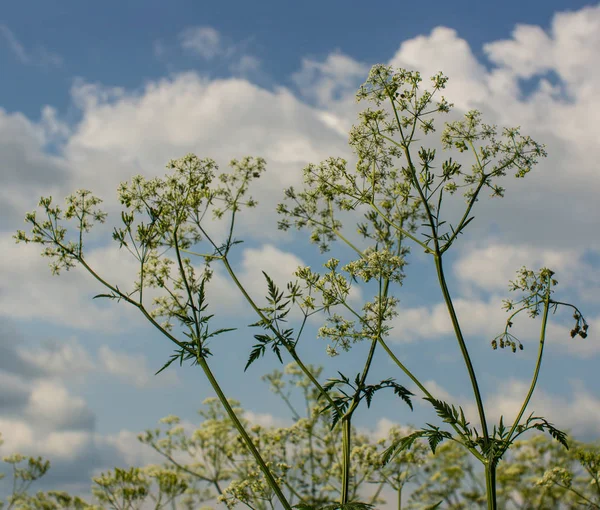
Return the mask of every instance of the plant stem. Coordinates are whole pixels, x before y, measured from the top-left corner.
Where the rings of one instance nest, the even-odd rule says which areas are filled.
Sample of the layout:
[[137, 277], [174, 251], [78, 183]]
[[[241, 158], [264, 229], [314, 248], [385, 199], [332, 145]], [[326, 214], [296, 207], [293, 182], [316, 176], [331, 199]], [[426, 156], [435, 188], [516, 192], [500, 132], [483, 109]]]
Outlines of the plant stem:
[[350, 468], [350, 453], [351, 431], [351, 415], [342, 419], [342, 445], [343, 449], [342, 466], [342, 480], [341, 503], [343, 505], [348, 503]]
[[203, 357], [197, 356], [198, 363], [202, 368], [205, 374], [234, 425], [244, 440], [247, 446], [258, 463], [261, 470], [266, 477], [267, 481], [286, 510], [292, 510], [291, 506], [282, 492], [268, 467], [265, 463], [257, 449], [233, 410], [229, 404], [219, 385], [213, 375], [206, 361]]
[[536, 366], [533, 379], [527, 396], [515, 421], [506, 439], [508, 445], [514, 432], [520, 421], [530, 400], [535, 388], [541, 366], [541, 362], [544, 348], [546, 328], [550, 304], [550, 288], [551, 278], [549, 275], [548, 280], [548, 288], [544, 303], [544, 309], [538, 354]]
[[438, 276], [444, 299], [446, 303], [455, 332], [470, 378], [480, 418], [482, 428], [482, 432], [486, 445], [489, 441], [489, 437], [483, 404], [475, 373], [460, 327], [444, 276], [442, 261], [442, 256], [438, 254], [434, 255]]
[[497, 460], [493, 458], [484, 463], [485, 471], [486, 484], [487, 502], [487, 506], [488, 510], [497, 510], [496, 493], [496, 466]]

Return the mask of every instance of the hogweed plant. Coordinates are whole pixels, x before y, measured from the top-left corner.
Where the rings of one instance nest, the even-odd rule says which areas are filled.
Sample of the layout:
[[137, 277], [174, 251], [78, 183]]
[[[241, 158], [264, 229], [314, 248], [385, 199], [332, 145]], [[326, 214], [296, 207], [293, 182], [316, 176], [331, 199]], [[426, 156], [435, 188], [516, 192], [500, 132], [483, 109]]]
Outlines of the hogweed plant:
[[[431, 107], [433, 96], [446, 85], [447, 78], [440, 73], [432, 77], [433, 91], [419, 94], [420, 73], [401, 70], [394, 74], [389, 66], [375, 65], [357, 95], [357, 100], [371, 99], [377, 106], [389, 99], [393, 113], [391, 122], [387, 111], [368, 109], [360, 114], [362, 122], [351, 130], [349, 142], [359, 157], [355, 173], [347, 171], [345, 159], [330, 158], [318, 166], [308, 165], [304, 170], [305, 190], [285, 189], [285, 202], [278, 205], [279, 229], [311, 228], [310, 241], [319, 244], [322, 253], [329, 249], [329, 243], [341, 239], [359, 258], [340, 268], [337, 258], [323, 264], [328, 271], [322, 275], [300, 266], [286, 296], [266, 273], [268, 307], [259, 307], [240, 282], [230, 262], [230, 250], [241, 241], [232, 238], [237, 213], [257, 204], [251, 197], [243, 201], [251, 182], [265, 172], [264, 158], [232, 160], [233, 173], [219, 175], [220, 186], [213, 183], [216, 163], [190, 154], [166, 165], [175, 175], [147, 180], [138, 175], [118, 188], [119, 201], [130, 211], [121, 214], [125, 229], [114, 229], [113, 238], [128, 249], [141, 263], [134, 291], [126, 294], [105, 281], [90, 268], [83, 255], [83, 232], [91, 229], [90, 217], [104, 223], [107, 213], [91, 209], [102, 201], [83, 189], [68, 197], [65, 219], [78, 218], [79, 242], [64, 243], [66, 229], [58, 225], [61, 213], [50, 197], [39, 200], [49, 219], [39, 224], [33, 211], [25, 216], [33, 226], [31, 240], [21, 230], [14, 236], [17, 242], [36, 242], [46, 246], [41, 255], [58, 258], [51, 266], [54, 275], [79, 263], [113, 293], [94, 296], [127, 301], [138, 309], [153, 325], [180, 348], [162, 370], [176, 360], [190, 359], [201, 367], [226, 412], [261, 471], [270, 489], [286, 510], [292, 507], [281, 488], [283, 474], [267, 464], [227, 399], [209, 367], [209, 339], [233, 329], [208, 330], [204, 286], [212, 278], [211, 262], [219, 261], [260, 319], [251, 327], [262, 327], [266, 333], [253, 335], [259, 343], [254, 346], [245, 369], [271, 348], [281, 362], [283, 348], [319, 393], [323, 412], [331, 415], [331, 428], [342, 427], [340, 502], [321, 509], [364, 509], [372, 507], [350, 497], [351, 418], [363, 398], [369, 406], [376, 391], [389, 387], [412, 409], [411, 392], [389, 378], [374, 384], [365, 384], [377, 345], [381, 347], [421, 391], [443, 421], [451, 426], [456, 435], [432, 425], [397, 440], [380, 456], [383, 466], [420, 438], [426, 438], [434, 455], [437, 446], [447, 438], [460, 444], [484, 465], [487, 508], [497, 509], [496, 472], [499, 461], [517, 437], [533, 428], [547, 431], [568, 449], [567, 436], [543, 418], [531, 415], [521, 424], [540, 371], [549, 309], [561, 305], [573, 308], [576, 323], [570, 335], [586, 338], [588, 326], [577, 306], [553, 300], [554, 272], [544, 267], [538, 273], [522, 268], [512, 290], [522, 290], [526, 296], [518, 302], [506, 301], [508, 311], [520, 305], [508, 320], [504, 333], [492, 341], [492, 347], [524, 347], [508, 330], [515, 315], [523, 311], [542, 318], [538, 355], [530, 390], [511, 428], [505, 427], [502, 417], [490, 433], [475, 372], [444, 275], [443, 256], [474, 217], [469, 215], [483, 187], [491, 188], [493, 197], [504, 197], [504, 189], [495, 182], [513, 168], [518, 179], [526, 176], [541, 156], [546, 156], [543, 146], [520, 134], [518, 128], [505, 129], [498, 141], [495, 127], [480, 123], [480, 111], [468, 111], [463, 121], [447, 122], [441, 138], [443, 148], [472, 152], [475, 160], [469, 173], [450, 158], [443, 162], [440, 175], [433, 171], [434, 150], [420, 147], [416, 156], [412, 147], [417, 127], [425, 134], [435, 131], [430, 114], [450, 112], [451, 105], [443, 98]], [[481, 428], [470, 427], [462, 409], [434, 397], [390, 349], [386, 342], [398, 300], [389, 294], [390, 283], [403, 283], [407, 238], [432, 256], [442, 293], [471, 384]], [[335, 357], [338, 346], [347, 351], [353, 343], [366, 340], [370, 346], [363, 371], [353, 379], [343, 374], [322, 386], [298, 356], [296, 345], [309, 316], [324, 311], [330, 316], [318, 334], [335, 342], [327, 351]], [[451, 194], [464, 187], [467, 206], [458, 224], [443, 233], [440, 211], [444, 192]], [[370, 246], [356, 246], [342, 232], [342, 224], [335, 211], [355, 211], [358, 206], [367, 207], [366, 222], [358, 225], [358, 231]], [[378, 283], [378, 291], [372, 302], [366, 302], [361, 313], [346, 302], [352, 286], [360, 281]], [[214, 240], [202, 222], [210, 207], [216, 220], [231, 215], [225, 242]], [[165, 288], [169, 295], [153, 299], [158, 307], [149, 312], [143, 304], [143, 287]], [[305, 318], [296, 330], [283, 324], [293, 305], [297, 305]], [[204, 258], [205, 268], [198, 280], [188, 258], [182, 258], [181, 252]], [[170, 319], [175, 319], [189, 330], [187, 342], [173, 337]], [[147, 210], [151, 222], [138, 224], [135, 240], [131, 230], [135, 213]], [[175, 248], [177, 262], [159, 257], [158, 247]], [[206, 242], [213, 253], [195, 253], [188, 249], [199, 242]], [[417, 236], [417, 221], [425, 221], [424, 241]], [[357, 318], [351, 322], [331, 309], [341, 309]], [[180, 277], [171, 279], [169, 266], [175, 263]], [[392, 156], [403, 161], [400, 170], [392, 167]], [[314, 509], [312, 505], [301, 503], [292, 508]], [[349, 393], [333, 394], [342, 386], [350, 389]], [[157, 317], [167, 317], [167, 321], [159, 325]], [[173, 279], [173, 293], [166, 284]], [[130, 298], [139, 291], [139, 301]]]

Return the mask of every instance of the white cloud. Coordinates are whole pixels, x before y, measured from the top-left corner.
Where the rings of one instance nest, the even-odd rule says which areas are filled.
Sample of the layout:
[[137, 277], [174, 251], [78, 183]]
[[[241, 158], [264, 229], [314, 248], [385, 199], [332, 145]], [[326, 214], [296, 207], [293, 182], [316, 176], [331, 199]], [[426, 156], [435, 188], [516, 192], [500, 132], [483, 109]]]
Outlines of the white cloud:
[[61, 429], [67, 428], [72, 429], [89, 429], [93, 424], [95, 417], [82, 398], [70, 395], [62, 383], [54, 380], [42, 380], [33, 384], [29, 400], [28, 408], [24, 411], [29, 419], [43, 423], [45, 427]]
[[595, 69], [589, 69], [589, 62], [597, 59], [597, 54], [594, 50], [600, 43], [598, 28], [600, 21], [600, 8], [596, 6], [588, 6], [574, 12], [563, 12], [555, 14], [549, 35], [538, 26], [518, 24], [513, 31], [511, 40], [497, 41], [484, 45], [484, 51], [492, 62], [510, 69], [512, 73], [519, 77], [528, 78], [536, 74], [541, 74], [554, 69], [567, 84], [570, 92], [580, 93], [587, 90], [587, 84], [600, 79], [600, 73]]
[[402, 43], [394, 56], [387, 62], [390, 66], [420, 71], [423, 79], [422, 87], [431, 88], [430, 76], [436, 75], [441, 69], [450, 79], [443, 94], [457, 108], [466, 111], [470, 105], [482, 102], [490, 96], [485, 83], [486, 70], [484, 66], [478, 62], [466, 41], [458, 36], [456, 30], [446, 27], [440, 26], [433, 29], [429, 36], [418, 36]]
[[[119, 318], [140, 322], [139, 312], [127, 303], [112, 301], [103, 307], [99, 304], [102, 299], [92, 300], [93, 295], [107, 293], [108, 289], [95, 281], [81, 265], [69, 271], [62, 270], [58, 278], [52, 275], [48, 266], [51, 259], [40, 256], [41, 246], [30, 244], [16, 244], [7, 235], [1, 241], [6, 259], [12, 265], [0, 271], [8, 288], [15, 289], [11, 296], [1, 295], [0, 302], [4, 313], [15, 318], [29, 317], [32, 310], [37, 310], [35, 317], [59, 324], [66, 324], [85, 329], [99, 329], [106, 332], [115, 332], [119, 330]], [[125, 258], [121, 252], [117, 263], [113, 264], [117, 257], [118, 245], [100, 249], [100, 254], [96, 255], [93, 250], [87, 261], [93, 270], [111, 284], [117, 284], [122, 291], [131, 289], [138, 268], [133, 257]], [[124, 286], [122, 280], [129, 269], [128, 281]], [[86, 252], [84, 243], [84, 258]]]
[[80, 344], [74, 336], [67, 339], [62, 339], [60, 343], [55, 340], [47, 339], [42, 339], [42, 346], [38, 347], [33, 352], [30, 348], [24, 347], [18, 347], [17, 350], [21, 358], [31, 364], [50, 375], [65, 378], [86, 374], [88, 372], [95, 370], [95, 365], [88, 353]]
[[[492, 294], [487, 300], [469, 299], [456, 297], [452, 299], [463, 336], [483, 340], [489, 345], [492, 339], [504, 332], [509, 313], [502, 307], [502, 299], [515, 299], [515, 296]], [[398, 343], [410, 343], [420, 340], [438, 340], [447, 335], [454, 337], [455, 335], [446, 305], [442, 302], [429, 307], [397, 308], [399, 315], [389, 322], [393, 328], [390, 332], [390, 339]], [[578, 337], [571, 339], [570, 331], [576, 323], [573, 319], [561, 320], [550, 314], [546, 331], [546, 341], [547, 349], [556, 349], [564, 355], [573, 356], [584, 359], [600, 353], [600, 346], [589, 337], [585, 339]], [[539, 338], [540, 318], [530, 318], [526, 312], [521, 312], [513, 321], [513, 326], [510, 331], [520, 339], [525, 349], [531, 349], [533, 339]], [[600, 320], [595, 316], [584, 315], [591, 331], [600, 324]]]
[[32, 444], [35, 443], [37, 435], [33, 427], [26, 422], [14, 419], [0, 419], [0, 430], [4, 441], [3, 448], [7, 454], [21, 453], [29, 449]]
[[335, 99], [335, 94], [339, 93], [343, 96], [347, 94], [354, 94], [359, 85], [366, 79], [370, 67], [351, 58], [337, 50], [328, 55], [324, 62], [320, 63], [308, 58], [303, 58], [301, 70], [294, 73], [291, 78], [295, 82], [303, 96], [315, 101], [318, 107], [328, 108]]
[[524, 78], [530, 78], [537, 74], [543, 73], [552, 68], [554, 63], [551, 50], [552, 40], [542, 28], [536, 25], [517, 24], [512, 33], [512, 40], [498, 41], [486, 44], [482, 47], [489, 59], [497, 65], [510, 68], [515, 75]]
[[[370, 440], [375, 442], [384, 439], [389, 439], [390, 431], [394, 426], [398, 428], [401, 435], [407, 435], [414, 431], [414, 428], [409, 426], [400, 426], [396, 423], [386, 418], [380, 418], [377, 422], [375, 429], [371, 429], [362, 427], [357, 427], [357, 432], [368, 436]], [[422, 401], [426, 404], [428, 402]]]
[[40, 455], [54, 460], [63, 459], [71, 459], [75, 457], [81, 452], [85, 450], [90, 445], [92, 438], [89, 432], [73, 431], [63, 431], [59, 432], [52, 432], [48, 434], [44, 440], [42, 449]]
[[253, 425], [259, 425], [264, 428], [268, 429], [272, 427], [281, 428], [286, 428], [292, 426], [293, 424], [292, 420], [277, 417], [270, 413], [256, 413], [252, 411], [245, 411], [243, 416]]
[[147, 362], [145, 355], [129, 355], [122, 352], [117, 352], [105, 345], [99, 348], [98, 352], [101, 363], [106, 372], [134, 385], [138, 388], [150, 388], [156, 386], [171, 385], [175, 385], [179, 383], [179, 378], [176, 372], [170, 371], [161, 372], [162, 376], [159, 381], [154, 375], [155, 371], [148, 369]]
[[260, 59], [254, 56], [250, 55], [244, 55], [236, 62], [232, 63], [229, 67], [230, 71], [234, 74], [244, 76], [258, 71], [260, 67], [261, 63]]
[[[99, 446], [109, 445], [117, 451], [123, 462], [129, 466], [138, 466], [142, 467], [151, 464], [162, 464], [166, 459], [150, 446], [142, 443], [136, 438], [140, 432], [135, 432], [124, 429], [115, 434], [111, 434], [105, 435], [95, 434], [94, 438]], [[94, 476], [99, 476], [101, 471], [105, 471], [107, 468], [97, 468], [95, 472]], [[182, 455], [173, 456], [177, 459]]]
[[547, 267], [555, 271], [557, 280], [560, 284], [563, 276], [570, 275], [583, 263], [579, 260], [580, 254], [575, 250], [545, 250], [535, 249], [530, 246], [512, 246], [487, 240], [484, 249], [471, 244], [461, 246], [461, 257], [454, 265], [453, 269], [456, 275], [465, 283], [472, 284], [487, 291], [504, 291], [508, 289], [509, 282], [517, 279], [517, 272], [523, 265], [536, 273], [543, 267]]
[[[449, 392], [434, 380], [426, 380], [423, 384], [428, 391], [437, 399], [447, 402], [453, 402], [454, 398]], [[411, 391], [422, 398], [413, 399], [418, 405], [431, 408], [431, 403], [423, 399], [420, 390], [415, 386]]]
[[[148, 83], [145, 92], [138, 97], [125, 97], [120, 89], [103, 89], [90, 85], [77, 85], [73, 92], [79, 105], [86, 110], [82, 121], [65, 147], [65, 155], [73, 165], [73, 182], [79, 187], [85, 186], [104, 198], [113, 196], [119, 182], [137, 172], [147, 176], [164, 175], [164, 164], [193, 151], [199, 158], [210, 157], [220, 163], [249, 155], [266, 157], [268, 171], [248, 192], [260, 201], [259, 209], [245, 216], [252, 217], [261, 214], [261, 205], [270, 198], [269, 209], [274, 208], [273, 197], [282, 197], [283, 187], [300, 183], [302, 165], [312, 160], [325, 160], [336, 147], [343, 148], [345, 142], [319, 119], [317, 112], [302, 104], [282, 87], [273, 94], [240, 79], [208, 81], [188, 72], [179, 75], [172, 80], [162, 79], [155, 83]], [[228, 172], [228, 168], [221, 168], [217, 173]], [[274, 212], [269, 212], [275, 226]], [[105, 104], [110, 99], [114, 104]]]
[[[261, 307], [269, 306], [266, 299], [268, 292], [267, 282], [262, 272], [265, 271], [278, 287], [280, 291], [287, 295], [287, 283], [298, 281], [300, 288], [304, 290], [304, 282], [293, 275], [298, 267], [304, 267], [308, 264], [292, 253], [283, 251], [270, 244], [266, 244], [259, 249], [248, 249], [244, 251], [242, 264], [243, 270], [241, 281], [255, 302]], [[363, 304], [363, 296], [361, 288], [354, 284], [350, 290], [348, 297], [349, 304]], [[322, 326], [325, 322], [324, 312], [309, 316], [308, 322], [314, 325]], [[288, 320], [302, 320], [304, 316], [297, 305], [292, 305]], [[341, 307], [337, 307], [336, 312], [351, 320], [356, 319]], [[320, 293], [314, 293], [316, 307], [321, 303]], [[316, 268], [311, 270], [323, 273], [328, 271], [323, 268]]]
[[242, 267], [247, 275], [244, 279], [249, 282], [252, 278], [252, 288], [267, 288], [267, 283], [262, 271], [264, 271], [278, 284], [281, 289], [285, 289], [287, 282], [295, 280], [293, 274], [299, 266], [307, 265], [301, 259], [292, 253], [285, 252], [270, 244], [266, 244], [259, 249], [246, 249], [243, 254]]
[[182, 47], [195, 53], [208, 60], [210, 60], [222, 52], [220, 35], [218, 31], [211, 27], [205, 26], [203, 27], [194, 27], [184, 30], [180, 35], [180, 39]]
[[43, 126], [46, 137], [46, 143], [53, 141], [56, 139], [61, 141], [66, 138], [71, 134], [71, 128], [64, 122], [60, 121], [57, 117], [57, 109], [51, 106], [47, 105], [42, 108], [42, 118], [41, 122]]

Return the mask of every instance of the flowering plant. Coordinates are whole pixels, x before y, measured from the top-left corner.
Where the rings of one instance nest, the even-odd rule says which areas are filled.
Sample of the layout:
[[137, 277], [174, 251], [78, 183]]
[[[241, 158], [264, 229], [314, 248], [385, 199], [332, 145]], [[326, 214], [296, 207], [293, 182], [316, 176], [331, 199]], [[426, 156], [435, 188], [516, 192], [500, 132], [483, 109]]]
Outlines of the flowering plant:
[[[509, 317], [504, 333], [492, 341], [493, 348], [510, 346], [515, 353], [517, 338], [507, 332], [513, 317], [526, 309], [532, 318], [543, 313], [538, 355], [530, 390], [514, 423], [508, 429], [502, 421], [490, 432], [475, 372], [444, 274], [443, 256], [474, 217], [468, 217], [484, 186], [493, 190], [492, 197], [503, 197], [505, 189], [494, 183], [513, 168], [518, 179], [527, 176], [539, 156], [546, 156], [543, 146], [519, 134], [519, 128], [504, 129], [501, 140], [496, 140], [496, 127], [480, 123], [480, 112], [468, 111], [464, 120], [446, 124], [441, 138], [444, 149], [472, 150], [475, 160], [471, 173], [464, 172], [460, 163], [444, 160], [440, 176], [431, 171], [436, 151], [420, 147], [416, 157], [411, 150], [417, 126], [426, 135], [434, 130], [431, 113], [448, 113], [451, 106], [443, 97], [432, 110], [426, 111], [434, 96], [448, 81], [441, 73], [432, 77], [433, 91], [417, 95], [420, 74], [376, 64], [356, 96], [358, 100], [371, 99], [378, 107], [385, 99], [391, 102], [393, 121], [384, 109], [362, 111], [362, 123], [350, 131], [350, 142], [359, 156], [356, 172], [349, 172], [343, 159], [330, 158], [319, 166], [309, 165], [304, 169], [305, 190], [298, 192], [291, 187], [285, 191], [285, 199], [295, 205], [278, 204], [277, 210], [283, 217], [278, 228], [311, 228], [311, 241], [327, 252], [330, 242], [341, 239], [359, 258], [339, 268], [339, 260], [332, 258], [323, 265], [329, 271], [322, 275], [305, 266], [298, 269], [285, 294], [266, 273], [268, 307], [259, 307], [240, 282], [229, 260], [231, 249], [241, 241], [233, 239], [235, 219], [243, 207], [254, 208], [255, 200], [242, 201], [251, 183], [265, 172], [264, 158], [232, 160], [233, 173], [218, 176], [222, 186], [213, 186], [215, 162], [189, 154], [166, 165], [175, 175], [148, 180], [139, 175], [119, 186], [119, 200], [129, 211], [121, 214], [125, 229], [115, 229], [113, 238], [140, 260], [139, 281], [128, 295], [105, 281], [88, 266], [83, 254], [83, 230], [90, 231], [89, 215], [103, 223], [107, 214], [92, 208], [102, 201], [83, 189], [68, 197], [65, 217], [79, 219], [79, 243], [64, 243], [66, 229], [57, 225], [62, 210], [51, 205], [52, 197], [39, 200], [50, 220], [39, 223], [33, 211], [25, 217], [33, 226], [33, 239], [18, 231], [15, 240], [51, 245], [41, 255], [59, 258], [51, 265], [53, 274], [78, 262], [113, 293], [94, 296], [125, 301], [139, 309], [149, 322], [180, 348], [162, 370], [176, 360], [191, 359], [200, 366], [273, 493], [285, 509], [313, 510], [315, 505], [300, 503], [292, 507], [282, 490], [284, 466], [269, 466], [224, 394], [209, 365], [208, 339], [233, 329], [221, 329], [208, 333], [204, 285], [212, 277], [211, 263], [219, 261], [260, 319], [251, 327], [262, 327], [266, 333], [253, 335], [259, 343], [253, 346], [246, 368], [271, 349], [281, 362], [284, 350], [319, 393], [323, 413], [331, 413], [331, 428], [342, 428], [340, 502], [324, 506], [320, 510], [363, 510], [373, 506], [351, 498], [351, 418], [363, 399], [369, 407], [375, 392], [388, 387], [412, 409], [411, 392], [390, 378], [375, 384], [366, 384], [376, 347], [380, 346], [419, 389], [456, 435], [432, 425], [395, 440], [380, 458], [383, 466], [421, 437], [427, 439], [432, 452], [447, 438], [460, 444], [484, 465], [488, 509], [497, 509], [496, 471], [498, 463], [517, 437], [531, 429], [545, 430], [568, 449], [567, 436], [543, 418], [530, 415], [523, 425], [521, 420], [535, 387], [541, 364], [549, 309], [561, 305], [574, 308], [576, 324], [571, 334], [586, 337], [588, 326], [577, 306], [553, 300], [554, 272], [544, 267], [538, 273], [523, 268], [512, 289], [524, 291], [523, 305]], [[434, 397], [390, 349], [385, 340], [398, 300], [389, 294], [391, 283], [402, 283], [407, 238], [432, 256], [443, 296], [472, 387], [481, 428], [470, 427], [462, 409]], [[335, 342], [327, 351], [335, 357], [338, 347], [349, 351], [352, 342], [369, 341], [369, 350], [363, 370], [352, 380], [342, 373], [322, 386], [297, 354], [296, 346], [309, 315], [327, 311], [329, 325], [319, 329], [319, 335]], [[359, 233], [374, 244], [361, 248], [347, 238], [334, 211], [356, 211], [358, 206], [367, 207], [367, 223], [359, 224]], [[442, 233], [440, 215], [443, 193], [453, 194], [461, 187], [468, 207], [457, 225]], [[358, 312], [346, 302], [352, 286], [357, 280], [378, 282], [378, 294]], [[212, 205], [215, 220], [230, 212], [230, 224], [225, 242], [214, 241], [202, 220]], [[165, 288], [169, 296], [154, 299], [157, 308], [149, 312], [142, 301], [144, 287]], [[282, 325], [294, 304], [305, 315], [296, 335], [294, 329]], [[171, 334], [173, 318], [189, 330], [188, 341], [181, 341]], [[151, 222], [138, 225], [134, 240], [131, 229], [135, 212], [148, 211]], [[201, 257], [206, 265], [199, 279], [184, 253]], [[159, 245], [176, 249], [176, 262], [158, 256]], [[188, 248], [204, 240], [213, 253], [195, 253]], [[424, 241], [418, 238], [416, 221], [425, 221]], [[354, 317], [352, 321], [330, 310], [339, 307]], [[392, 156], [403, 160], [402, 169], [392, 168]], [[180, 277], [172, 279], [169, 266], [175, 263]], [[343, 386], [351, 389], [350, 393], [333, 394]], [[165, 315], [168, 320], [160, 325], [155, 319]], [[320, 294], [321, 306], [316, 304], [313, 294]], [[171, 278], [176, 294], [166, 286]], [[506, 306], [509, 311], [516, 305], [508, 300]], [[139, 291], [139, 302], [130, 297]], [[129, 248], [128, 234], [136, 253]], [[391, 138], [397, 132], [401, 141]]]

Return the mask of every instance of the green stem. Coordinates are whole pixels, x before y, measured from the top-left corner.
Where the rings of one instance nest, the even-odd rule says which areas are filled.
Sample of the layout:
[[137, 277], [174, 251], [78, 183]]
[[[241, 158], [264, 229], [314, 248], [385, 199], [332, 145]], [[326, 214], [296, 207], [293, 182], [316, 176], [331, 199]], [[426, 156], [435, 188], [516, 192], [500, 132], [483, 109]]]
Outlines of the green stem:
[[342, 420], [342, 484], [341, 499], [340, 503], [343, 505], [348, 503], [349, 489], [350, 465], [350, 454], [351, 432], [351, 416], [346, 415]]
[[[595, 508], [600, 509], [600, 506], [586, 497], [580, 492], [570, 486], [563, 485], [557, 482], [553, 482], [560, 487], [568, 490], [572, 492], [581, 498], [589, 503], [590, 503], [590, 508]], [[582, 504], [579, 501], [578, 504]]]
[[[276, 481], [244, 428], [231, 407], [203, 357], [197, 355], [197, 358], [218, 397], [238, 431], [242, 436], [248, 447], [258, 463], [272, 489], [285, 508], [291, 508]], [[179, 267], [190, 301], [193, 303], [190, 289], [187, 280], [181, 258], [177, 238], [177, 228], [175, 228], [173, 234]], [[193, 310], [197, 337], [200, 338], [199, 321], [195, 310]], [[228, 242], [228, 248], [229, 248], [231, 237], [231, 230]]]
[[[280, 339], [294, 360], [305, 374], [324, 397], [337, 410], [337, 405], [329, 395], [322, 387], [302, 362], [299, 358], [295, 350], [281, 335], [272, 325], [269, 327], [274, 334]], [[224, 255], [211, 257], [213, 258], [222, 260], [230, 276], [240, 291], [255, 311], [266, 324], [268, 320], [241, 284], [234, 272], [226, 256]], [[193, 255], [202, 256], [202, 255], [189, 250], [181, 249], [180, 251]], [[217, 246], [212, 241], [213, 246]]]
[[386, 300], [389, 288], [389, 278], [385, 279], [382, 297], [381, 280], [380, 275], [379, 284], [379, 309], [377, 331], [377, 337], [372, 341], [363, 372], [359, 381], [359, 385], [357, 389], [352, 403], [342, 419], [343, 425], [343, 461], [342, 484], [342, 496], [341, 503], [344, 504], [348, 502], [350, 470], [351, 429], [351, 419], [354, 412], [358, 405], [360, 398], [360, 393], [365, 381], [372, 362], [377, 342], [377, 338], [381, 336], [381, 328], [383, 320], [382, 300]]
[[258, 463], [261, 470], [266, 477], [267, 481], [286, 510], [292, 510], [292, 508], [279, 487], [271, 472], [265, 463], [260, 454], [230, 405], [213, 375], [206, 361], [203, 357], [198, 356], [197, 359], [205, 374], [234, 425], [242, 437], [247, 446]]
[[397, 492], [398, 494], [397, 498], [398, 506], [398, 510], [401, 510], [402, 506], [402, 491], [403, 485], [400, 485]]
[[461, 330], [445, 279], [443, 268], [441, 255], [435, 254], [435, 260], [438, 276], [444, 299], [446, 303], [459, 345], [466, 365], [473, 389], [474, 394], [477, 405], [482, 428], [482, 432], [486, 445], [489, 441], [489, 437], [483, 404], [475, 373]]
[[486, 485], [487, 499], [487, 506], [488, 510], [497, 510], [496, 493], [496, 459], [493, 458], [484, 464], [485, 470]]
[[512, 435], [517, 427], [533, 394], [537, 381], [541, 367], [541, 363], [545, 340], [546, 329], [550, 304], [550, 275], [548, 278], [548, 288], [545, 300], [544, 301], [544, 310], [543, 317], [536, 366], [528, 394], [514, 423], [507, 437], [505, 446], [502, 453], [508, 448]]

